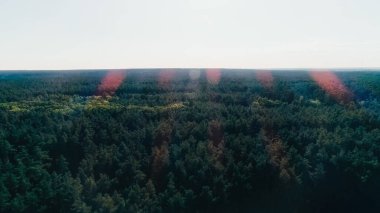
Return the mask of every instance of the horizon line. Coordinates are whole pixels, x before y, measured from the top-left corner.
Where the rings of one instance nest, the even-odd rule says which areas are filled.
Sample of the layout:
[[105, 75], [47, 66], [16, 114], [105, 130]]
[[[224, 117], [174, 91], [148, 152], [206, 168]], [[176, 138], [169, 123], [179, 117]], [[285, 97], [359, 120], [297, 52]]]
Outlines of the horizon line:
[[367, 71], [380, 71], [380, 67], [336, 67], [328, 68], [324, 67], [318, 68], [234, 68], [200, 67], [189, 67], [185, 68], [171, 67], [147, 67], [145, 68], [81, 68], [75, 69], [77, 68], [67, 69], [0, 69], [0, 72], [20, 72], [25, 71], [29, 72], [48, 71], [94, 71], [115, 70], [113, 71], [120, 70], [118, 71], [125, 70], [190, 70], [195, 69], [204, 70], [211, 69], [230, 70], [263, 71], [356, 71], [360, 70]]

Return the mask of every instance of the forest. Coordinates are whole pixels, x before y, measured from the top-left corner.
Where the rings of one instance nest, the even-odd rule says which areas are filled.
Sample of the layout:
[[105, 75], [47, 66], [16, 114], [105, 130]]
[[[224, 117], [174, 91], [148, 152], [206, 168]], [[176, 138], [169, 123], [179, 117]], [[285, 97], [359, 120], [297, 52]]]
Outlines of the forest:
[[380, 212], [380, 71], [286, 70], [174, 69], [131, 69], [125, 70], [23, 71], [0, 71], [0, 212]]

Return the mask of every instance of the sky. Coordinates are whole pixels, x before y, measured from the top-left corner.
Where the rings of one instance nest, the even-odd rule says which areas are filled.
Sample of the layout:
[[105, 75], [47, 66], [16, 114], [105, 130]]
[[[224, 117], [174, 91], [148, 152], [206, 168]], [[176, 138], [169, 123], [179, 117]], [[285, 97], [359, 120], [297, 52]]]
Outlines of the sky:
[[21, 69], [92, 69], [141, 68], [254, 68], [258, 69], [289, 68], [380, 68], [380, 0], [374, 0], [153, 0], [0, 0], [0, 70]]

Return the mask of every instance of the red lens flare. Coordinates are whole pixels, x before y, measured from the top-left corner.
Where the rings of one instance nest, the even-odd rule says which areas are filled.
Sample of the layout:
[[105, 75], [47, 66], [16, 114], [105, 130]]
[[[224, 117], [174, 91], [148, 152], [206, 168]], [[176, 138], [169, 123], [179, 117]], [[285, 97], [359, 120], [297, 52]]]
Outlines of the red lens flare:
[[209, 122], [208, 131], [208, 137], [209, 139], [208, 148], [215, 166], [217, 168], [223, 168], [223, 158], [224, 144], [225, 146], [224, 139], [224, 135], [222, 125], [220, 121], [218, 120], [213, 120]]
[[163, 181], [164, 175], [164, 171], [165, 167], [169, 164], [169, 145], [171, 141], [171, 136], [173, 128], [173, 123], [170, 119], [165, 121], [161, 122], [156, 129], [154, 134], [154, 138], [152, 150], [152, 176], [153, 180], [156, 184], [160, 186], [164, 180]]
[[273, 85], [273, 77], [270, 71], [260, 71], [256, 72], [256, 78], [260, 83], [263, 87], [267, 88], [271, 88]]
[[207, 69], [206, 72], [206, 76], [209, 83], [215, 85], [219, 83], [221, 78], [221, 73], [220, 69]]
[[126, 76], [126, 71], [122, 70], [110, 70], [102, 80], [100, 85], [98, 86], [97, 90], [96, 95], [102, 96], [113, 95], [122, 83]]
[[171, 69], [164, 69], [166, 70], [161, 70], [159, 74], [158, 82], [160, 86], [164, 88], [168, 88], [169, 87], [171, 82], [175, 76], [176, 75], [176, 71]]
[[335, 100], [340, 101], [347, 102], [351, 100], [352, 98], [352, 94], [336, 75], [336, 74], [330, 71], [326, 70], [320, 70], [318, 71], [312, 71], [311, 70], [310, 75], [315, 82], [326, 92], [334, 98]]

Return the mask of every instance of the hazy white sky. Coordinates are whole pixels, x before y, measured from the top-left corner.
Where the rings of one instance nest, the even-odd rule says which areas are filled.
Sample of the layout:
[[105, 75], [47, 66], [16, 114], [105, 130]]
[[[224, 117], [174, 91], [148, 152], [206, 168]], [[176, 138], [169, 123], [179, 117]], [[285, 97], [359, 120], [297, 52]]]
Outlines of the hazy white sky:
[[380, 67], [380, 0], [374, 0], [155, 0], [0, 0], [0, 69], [62, 69], [95, 68], [197, 67], [244, 68], [355, 67]]

